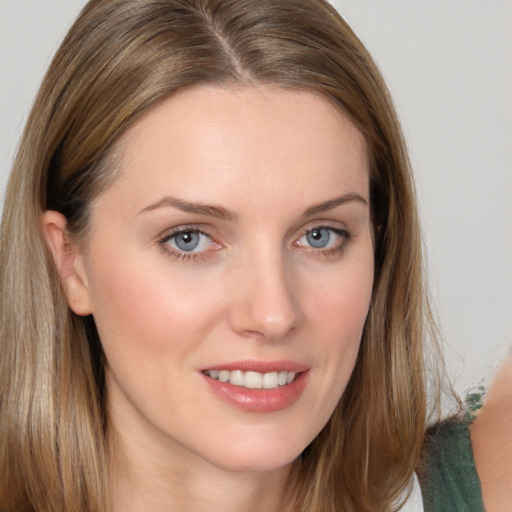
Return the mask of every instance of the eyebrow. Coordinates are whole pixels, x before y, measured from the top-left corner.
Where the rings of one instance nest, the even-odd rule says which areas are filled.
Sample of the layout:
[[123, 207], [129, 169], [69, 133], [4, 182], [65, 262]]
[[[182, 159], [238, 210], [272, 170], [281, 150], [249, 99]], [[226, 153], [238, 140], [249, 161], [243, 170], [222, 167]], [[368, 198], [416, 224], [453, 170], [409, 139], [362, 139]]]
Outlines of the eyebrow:
[[[226, 220], [235, 220], [238, 216], [238, 214], [220, 206], [206, 204], [199, 202], [191, 202], [172, 196], [165, 196], [165, 197], [141, 210], [139, 214], [164, 207], [171, 207], [189, 213], [199, 214]], [[341, 196], [333, 198], [308, 208], [304, 211], [303, 216], [304, 217], [331, 210], [343, 204], [350, 202], [357, 202], [362, 204], [368, 206], [368, 202], [360, 195], [355, 193], [348, 193]]]
[[349, 202], [356, 202], [368, 206], [368, 202], [360, 195], [356, 193], [347, 193], [337, 197], [333, 198], [311, 207], [305, 210], [303, 214], [304, 217], [310, 216], [319, 213], [331, 210], [339, 206]]
[[210, 205], [198, 202], [191, 202], [172, 196], [167, 196], [156, 202], [150, 205], [139, 212], [138, 214], [164, 207], [172, 207], [185, 212], [209, 216], [226, 220], [234, 220], [239, 216], [234, 212], [232, 212], [220, 206]]

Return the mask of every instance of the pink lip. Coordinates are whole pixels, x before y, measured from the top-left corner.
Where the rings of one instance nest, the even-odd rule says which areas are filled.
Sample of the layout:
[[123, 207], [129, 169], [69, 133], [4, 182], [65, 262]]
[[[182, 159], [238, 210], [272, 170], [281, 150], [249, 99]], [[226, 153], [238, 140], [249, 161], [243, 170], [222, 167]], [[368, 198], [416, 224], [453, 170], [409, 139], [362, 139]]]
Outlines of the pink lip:
[[300, 397], [308, 382], [309, 372], [306, 366], [296, 363], [283, 361], [279, 362], [246, 361], [234, 363], [224, 364], [209, 368], [213, 369], [253, 371], [264, 373], [283, 370], [298, 372], [293, 383], [273, 389], [250, 389], [213, 379], [203, 373], [203, 378], [213, 393], [224, 401], [242, 410], [250, 412], [275, 412], [291, 405]]

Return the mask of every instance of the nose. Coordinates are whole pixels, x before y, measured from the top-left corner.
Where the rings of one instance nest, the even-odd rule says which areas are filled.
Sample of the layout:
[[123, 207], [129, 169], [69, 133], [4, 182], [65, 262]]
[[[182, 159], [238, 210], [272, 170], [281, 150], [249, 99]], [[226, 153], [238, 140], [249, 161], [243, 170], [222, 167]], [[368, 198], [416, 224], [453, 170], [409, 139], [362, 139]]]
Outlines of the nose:
[[273, 255], [268, 253], [250, 258], [231, 275], [232, 289], [229, 319], [232, 329], [241, 335], [247, 337], [260, 338], [270, 341], [277, 341], [286, 337], [292, 330], [296, 329], [302, 324], [303, 316], [300, 306], [299, 282], [295, 277], [290, 262], [286, 262], [282, 255]]

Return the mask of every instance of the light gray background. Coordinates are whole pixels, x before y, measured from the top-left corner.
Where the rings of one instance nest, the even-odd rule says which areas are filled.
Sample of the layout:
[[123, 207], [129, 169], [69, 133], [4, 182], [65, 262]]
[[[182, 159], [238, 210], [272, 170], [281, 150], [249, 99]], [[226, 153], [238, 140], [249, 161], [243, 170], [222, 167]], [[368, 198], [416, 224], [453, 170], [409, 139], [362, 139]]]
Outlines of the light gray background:
[[[367, 46], [379, 65], [392, 91], [406, 134], [416, 175], [424, 225], [432, 294], [446, 341], [450, 372], [460, 392], [476, 384], [489, 373], [497, 359], [512, 342], [512, 2], [508, 0], [385, 0], [334, 0], [335, 5]], [[0, 190], [3, 191], [21, 130], [42, 75], [66, 30], [85, 2], [81, 0], [0, 0]]]

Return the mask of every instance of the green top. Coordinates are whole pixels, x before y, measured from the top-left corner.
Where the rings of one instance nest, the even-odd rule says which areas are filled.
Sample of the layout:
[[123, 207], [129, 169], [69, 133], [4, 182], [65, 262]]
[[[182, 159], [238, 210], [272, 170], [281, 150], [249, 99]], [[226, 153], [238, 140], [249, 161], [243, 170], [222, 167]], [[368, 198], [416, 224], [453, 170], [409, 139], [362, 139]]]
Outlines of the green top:
[[425, 512], [484, 512], [481, 487], [472, 451], [469, 428], [482, 402], [483, 393], [475, 393], [467, 397], [468, 409], [463, 418], [451, 418], [429, 429], [425, 445], [425, 460], [418, 473]]

